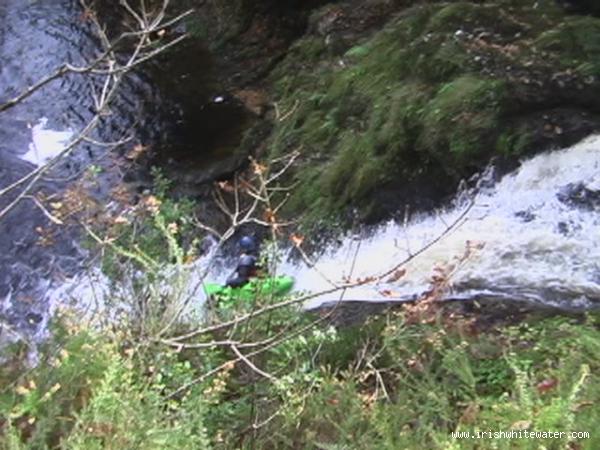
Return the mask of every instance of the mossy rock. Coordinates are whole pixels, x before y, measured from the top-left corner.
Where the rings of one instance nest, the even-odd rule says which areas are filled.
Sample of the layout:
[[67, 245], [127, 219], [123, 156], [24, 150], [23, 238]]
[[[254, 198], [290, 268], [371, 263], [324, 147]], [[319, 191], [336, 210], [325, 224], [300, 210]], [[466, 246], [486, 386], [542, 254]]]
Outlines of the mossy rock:
[[564, 67], [569, 68], [577, 68], [589, 75], [600, 75], [600, 19], [592, 17], [575, 17], [567, 19], [553, 28], [541, 34], [533, 44], [542, 51], [551, 52], [560, 55], [559, 59]]
[[[422, 117], [423, 126], [426, 131], [422, 136], [419, 145], [423, 150], [440, 156], [442, 161], [459, 166], [476, 157], [485, 150], [482, 146], [482, 140], [483, 136], [498, 125], [498, 118], [505, 97], [504, 90], [504, 85], [502, 81], [481, 78], [471, 75], [465, 75], [443, 85], [427, 105]], [[449, 151], [449, 155], [439, 155], [444, 151]]]
[[[300, 185], [288, 204], [287, 214], [295, 216], [302, 212], [312, 217], [341, 214], [357, 207], [364, 216], [375, 210], [380, 192], [415, 192], [430, 184], [429, 193], [449, 194], [460, 180], [485, 166], [492, 156], [515, 159], [529, 152], [537, 128], [523, 125], [513, 116], [521, 114], [528, 121], [533, 112], [555, 103], [555, 93], [539, 88], [549, 82], [557, 69], [573, 68], [594, 75], [600, 62], [600, 20], [588, 17], [566, 17], [552, 0], [539, 0], [536, 8], [515, 0], [498, 0], [480, 4], [463, 1], [417, 5], [404, 10], [368, 39], [356, 42], [340, 58], [327, 51], [324, 36], [308, 36], [294, 46], [293, 50], [271, 76], [281, 117], [287, 113], [275, 126], [268, 144], [270, 155], [277, 156], [300, 147], [303, 156], [291, 175]], [[392, 209], [403, 206], [398, 202], [383, 206]], [[561, 98], [570, 99], [570, 91], [565, 90]]]
[[523, 31], [523, 24], [514, 19], [508, 15], [502, 17], [504, 8], [497, 4], [477, 4], [465, 1], [450, 4], [440, 9], [430, 17], [426, 29], [427, 33], [435, 32], [436, 33], [443, 32], [454, 33], [460, 30], [490, 29], [491, 28], [498, 29], [499, 25], [501, 26], [501, 31], [507, 35], [514, 34]]

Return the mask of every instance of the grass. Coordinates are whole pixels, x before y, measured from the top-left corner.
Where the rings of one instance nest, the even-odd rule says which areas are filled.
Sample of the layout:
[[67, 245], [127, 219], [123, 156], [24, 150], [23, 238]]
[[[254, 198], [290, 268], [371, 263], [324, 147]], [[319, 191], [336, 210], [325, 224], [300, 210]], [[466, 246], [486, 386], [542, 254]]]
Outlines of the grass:
[[[156, 195], [144, 197], [136, 224], [114, 223], [107, 231], [105, 266], [132, 276], [130, 297], [120, 298], [138, 314], [103, 328], [87, 325], [76, 315], [64, 314], [54, 320], [52, 337], [39, 351], [40, 361], [34, 368], [27, 364], [27, 350], [18, 344], [6, 350], [0, 374], [0, 449], [188, 448], [303, 449], [598, 449], [600, 437], [595, 428], [600, 418], [600, 329], [596, 318], [529, 318], [520, 323], [484, 323], [442, 308], [431, 321], [415, 321], [408, 310], [391, 312], [355, 327], [308, 326], [313, 318], [291, 306], [255, 316], [240, 326], [208, 333], [190, 341], [199, 348], [175, 350], [152, 339], [171, 318], [186, 279], [183, 273], [160, 279], [160, 268], [180, 268], [184, 257], [193, 256], [189, 218], [194, 205], [168, 199], [168, 182], [156, 173]], [[348, 50], [339, 65], [322, 40], [313, 36], [298, 42], [273, 76], [280, 116], [269, 142], [270, 156], [278, 156], [300, 147], [303, 153], [292, 177], [301, 182], [287, 205], [290, 215], [304, 210], [312, 220], [332, 220], [356, 206], [371, 212], [377, 190], [395, 183], [407, 185], [427, 176], [430, 183], [456, 181], [493, 153], [517, 156], [527, 149], [528, 133], [523, 129], [506, 125], [504, 114], [510, 106], [511, 85], [504, 79], [481, 73], [455, 34], [458, 25], [467, 31], [494, 24], [532, 41], [532, 48], [517, 50], [529, 58], [537, 52], [561, 70], [571, 67], [594, 72], [593, 59], [598, 51], [596, 18], [560, 19], [553, 1], [539, 1], [536, 11], [522, 6], [522, 2], [506, 0], [478, 5], [462, 2], [415, 6], [392, 20], [386, 28]], [[513, 430], [589, 431], [590, 439], [454, 439], [452, 432]], [[221, 340], [270, 343], [283, 336], [287, 338], [251, 358], [263, 375], [242, 362], [225, 364], [236, 356], [231, 348], [200, 345]], [[273, 300], [258, 299], [256, 304], [230, 305], [214, 315], [232, 318]], [[169, 330], [174, 336], [196, 325], [178, 323]], [[503, 63], [510, 57], [493, 48], [490, 52]]]
[[171, 448], [209, 448], [203, 423], [204, 397], [198, 394], [176, 401], [166, 401], [162, 393], [166, 387], [188, 381], [192, 374], [189, 364], [179, 362], [174, 354], [164, 354], [152, 361], [127, 347], [124, 339], [108, 334], [99, 334], [83, 327], [78, 318], [66, 316], [55, 320], [52, 339], [45, 344], [38, 364], [33, 370], [17, 364], [3, 367], [0, 376], [0, 410], [3, 418], [0, 436], [0, 448], [9, 450], [59, 448], [69, 449], [132, 448], [162, 449]]
[[[532, 110], [541, 108], [533, 97], [523, 100], [521, 79], [570, 69], [583, 76], [595, 75], [600, 19], [589, 17], [569, 17], [551, 0], [538, 1], [535, 8], [517, 1], [497, 0], [483, 3], [461, 2], [419, 4], [406, 9], [370, 37], [349, 47], [341, 56], [332, 56], [322, 36], [308, 35], [297, 42], [271, 76], [280, 118], [275, 124], [269, 140], [269, 156], [277, 157], [299, 147], [303, 153], [300, 163], [290, 174], [289, 180], [300, 182], [285, 210], [289, 216], [305, 215], [305, 222], [330, 221], [343, 217], [348, 209], [357, 208], [363, 219], [394, 206], [378, 203], [378, 193], [390, 188], [399, 192], [410, 191], [433, 179], [433, 194], [448, 195], [461, 179], [482, 168], [494, 156], [513, 159], [531, 152], [532, 135], [537, 130], [513, 119], [527, 108], [523, 103], [533, 102]], [[515, 78], [504, 72], [508, 66], [527, 75]]]
[[[40, 350], [40, 362], [29, 368], [22, 345], [7, 350], [0, 376], [0, 449], [188, 448], [240, 449], [423, 449], [597, 449], [600, 441], [594, 427], [600, 418], [600, 329], [596, 317], [529, 318], [519, 323], [479, 321], [477, 316], [465, 316], [452, 309], [434, 307], [432, 315], [419, 314], [418, 306], [392, 311], [352, 327], [337, 328], [325, 322], [310, 327], [314, 318], [293, 306], [271, 310], [268, 314], [257, 314], [256, 309], [276, 300], [267, 298], [220, 307], [210, 316], [232, 318], [251, 312], [249, 321], [225, 330], [219, 330], [185, 341], [191, 345], [226, 340], [249, 343], [273, 343], [251, 359], [254, 367], [233, 359], [236, 354], [226, 346], [209, 345], [177, 349], [154, 340], [177, 297], [161, 287], [164, 281], [148, 275], [149, 291], [130, 290], [130, 306], [145, 302], [145, 315], [133, 313], [126, 320], [113, 322], [104, 327], [83, 322], [79, 314], [62, 311], [53, 321], [52, 337]], [[456, 440], [452, 432], [529, 430], [534, 431], [589, 431], [589, 439], [514, 439]], [[181, 322], [162, 338], [179, 335], [197, 324]], [[261, 345], [240, 348], [246, 355]], [[163, 239], [171, 241], [173, 236], [162, 229]], [[144, 292], [158, 292], [148, 298]]]
[[[594, 324], [577, 324], [564, 319], [548, 319], [529, 325], [506, 326], [471, 337], [439, 325], [406, 326], [402, 319], [388, 317], [383, 328], [378, 323], [379, 334], [370, 333], [364, 328], [344, 331], [334, 344], [347, 357], [342, 357], [333, 349], [324, 349], [318, 360], [321, 382], [290, 417], [282, 417], [261, 433], [262, 448], [313, 448], [392, 449], [401, 448], [464, 449], [487, 448], [512, 449], [565, 448], [568, 440], [518, 440], [494, 439], [457, 441], [449, 433], [456, 431], [509, 430], [524, 426], [529, 430], [578, 430], [591, 432], [591, 439], [577, 441], [579, 448], [597, 448], [600, 437], [595, 435], [593, 424], [600, 412], [594, 401], [600, 388], [600, 379], [594, 374], [599, 364], [596, 354], [600, 333]], [[352, 348], [359, 350], [350, 356], [347, 333], [351, 333]], [[304, 386], [300, 386], [289, 396], [301, 396]], [[544, 381], [552, 387], [546, 391], [542, 389]]]
[[585, 75], [600, 75], [600, 67], [597, 62], [600, 55], [600, 20], [592, 17], [573, 17], [542, 33], [535, 41], [535, 45], [542, 51], [558, 53], [560, 56], [560, 63], [563, 68], [575, 69]]

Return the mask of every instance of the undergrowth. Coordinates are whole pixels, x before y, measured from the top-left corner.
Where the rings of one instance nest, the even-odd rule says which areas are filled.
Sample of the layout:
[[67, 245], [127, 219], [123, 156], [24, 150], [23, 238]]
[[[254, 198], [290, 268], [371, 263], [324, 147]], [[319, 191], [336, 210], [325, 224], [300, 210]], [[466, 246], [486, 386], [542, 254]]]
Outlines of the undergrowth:
[[[204, 316], [205, 325], [214, 325], [246, 315], [248, 320], [180, 340], [199, 324], [166, 313], [181, 301], [177, 290], [164, 290], [165, 279], [154, 275], [143, 279], [156, 285], [147, 290], [131, 289], [130, 305], [145, 306], [124, 320], [105, 323], [85, 322], [80, 313], [63, 310], [53, 319], [52, 338], [38, 350], [39, 359], [35, 365], [28, 364], [24, 347], [17, 345], [6, 353], [0, 376], [1, 449], [27, 449], [162, 448], [267, 449], [297, 448], [316, 449], [564, 449], [596, 449], [600, 442], [594, 426], [600, 418], [597, 400], [600, 394], [600, 331], [595, 319], [548, 318], [515, 324], [499, 322], [491, 326], [443, 307], [427, 312], [434, 302], [370, 318], [365, 324], [338, 328], [324, 316], [316, 319], [293, 304], [271, 310], [266, 309], [279, 299], [263, 297], [238, 303], [213, 304]], [[451, 433], [487, 431], [578, 431], [591, 433], [589, 439], [508, 439], [458, 440]], [[160, 207], [156, 208], [154, 225], [172, 254], [178, 254], [176, 267], [183, 271], [181, 247], [162, 223]], [[111, 243], [116, 252], [123, 257], [128, 253]]]
[[[264, 379], [241, 365], [232, 366], [172, 399], [167, 394], [227, 359], [226, 352], [214, 349], [171, 351], [135, 347], [118, 335], [100, 334], [73, 323], [73, 319], [57, 319], [54, 339], [44, 347], [42, 359], [34, 370], [12, 365], [3, 366], [0, 402], [3, 438], [0, 449], [37, 448], [228, 448], [461, 449], [596, 449], [600, 442], [594, 426], [600, 418], [597, 399], [600, 394], [599, 362], [600, 333], [594, 320], [577, 321], [564, 318], [545, 319], [528, 324], [503, 325], [491, 330], [474, 328], [466, 318], [457, 317], [450, 323], [440, 316], [434, 324], [410, 324], [402, 313], [392, 313], [352, 328], [319, 327], [293, 338], [253, 361], [275, 379]], [[588, 431], [590, 439], [504, 439], [460, 440], [452, 437], [452, 431]], [[253, 339], [276, 335], [292, 322], [306, 320], [291, 311], [269, 317], [243, 332]]]
[[[285, 59], [271, 74], [277, 108], [273, 131], [268, 142], [270, 156], [279, 156], [293, 149], [300, 149], [302, 157], [290, 175], [299, 185], [285, 208], [290, 216], [302, 214], [305, 224], [325, 226], [340, 219], [352, 222], [346, 211], [355, 208], [362, 220], [376, 220], [417, 197], [435, 200], [450, 194], [461, 180], [482, 169], [495, 155], [512, 161], [540, 149], [533, 144], [541, 132], [535, 123], [519, 117], [556, 103], [551, 97], [556, 88], [549, 81], [568, 73], [583, 87], [593, 82], [598, 71], [597, 62], [600, 21], [592, 17], [566, 17], [556, 2], [545, 0], [531, 4], [509, 0], [495, 0], [487, 2], [410, 2], [382, 28], [352, 47], [335, 52], [336, 32], [323, 37], [314, 33], [306, 36], [292, 46]], [[569, 104], [568, 93], [562, 103]]]
[[[26, 355], [35, 356], [20, 344], [6, 349], [0, 374], [0, 449], [167, 449], [280, 449], [291, 448], [316, 449], [599, 449], [600, 438], [594, 425], [600, 420], [600, 391], [600, 331], [596, 318], [534, 318], [515, 324], [500, 320], [490, 323], [437, 304], [434, 298], [369, 319], [366, 323], [349, 327], [336, 326], [325, 312], [316, 317], [305, 312], [289, 298], [261, 297], [249, 302], [214, 304], [201, 317], [180, 315], [192, 266], [185, 264], [186, 253], [162, 214], [171, 214], [160, 201], [150, 203], [152, 222], [142, 215], [145, 226], [156, 228], [156, 243], [167, 250], [161, 264], [167, 275], [151, 268], [141, 247], [125, 248], [121, 242], [99, 240], [122, 258], [121, 265], [130, 264], [137, 283], [121, 286], [121, 297], [130, 307], [123, 320], [89, 321], [78, 311], [61, 310], [53, 320], [52, 337], [37, 351], [38, 361], [33, 365]], [[456, 439], [452, 433], [511, 431], [589, 432], [589, 438], [525, 439]], [[286, 304], [270, 309], [276, 301]], [[441, 286], [432, 284], [433, 293]]]

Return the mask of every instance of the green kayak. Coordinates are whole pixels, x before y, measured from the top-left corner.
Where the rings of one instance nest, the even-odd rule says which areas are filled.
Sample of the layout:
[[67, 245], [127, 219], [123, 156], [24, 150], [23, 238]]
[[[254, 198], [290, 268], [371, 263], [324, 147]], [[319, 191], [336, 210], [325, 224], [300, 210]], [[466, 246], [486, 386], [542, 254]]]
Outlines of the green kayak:
[[287, 276], [278, 276], [267, 278], [253, 278], [248, 283], [243, 286], [238, 288], [234, 288], [215, 283], [204, 283], [204, 289], [208, 297], [214, 298], [218, 300], [223, 300], [227, 302], [232, 301], [250, 301], [260, 296], [281, 296], [291, 291], [294, 283], [294, 278]]

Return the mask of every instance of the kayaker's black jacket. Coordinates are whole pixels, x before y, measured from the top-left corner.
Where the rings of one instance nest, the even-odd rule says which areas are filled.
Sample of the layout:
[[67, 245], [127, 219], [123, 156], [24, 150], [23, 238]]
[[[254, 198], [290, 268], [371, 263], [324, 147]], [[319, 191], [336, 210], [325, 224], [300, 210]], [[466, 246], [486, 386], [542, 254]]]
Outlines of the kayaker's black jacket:
[[233, 287], [240, 287], [247, 283], [249, 279], [256, 276], [258, 267], [257, 266], [257, 259], [255, 256], [247, 254], [242, 254], [238, 262], [235, 272], [228, 278], [226, 285]]

